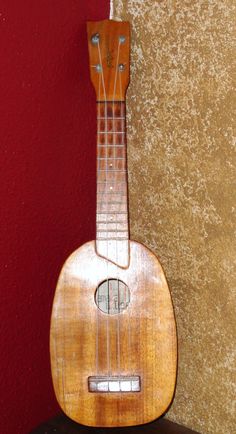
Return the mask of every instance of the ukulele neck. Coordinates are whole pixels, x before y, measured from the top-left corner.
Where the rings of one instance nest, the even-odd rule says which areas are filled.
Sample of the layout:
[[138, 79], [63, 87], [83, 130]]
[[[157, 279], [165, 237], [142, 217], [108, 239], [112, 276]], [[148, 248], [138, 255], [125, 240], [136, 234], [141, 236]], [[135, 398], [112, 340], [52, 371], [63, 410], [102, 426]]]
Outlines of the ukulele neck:
[[87, 26], [90, 67], [90, 76], [96, 93], [97, 103], [97, 186], [96, 233], [96, 250], [97, 254], [113, 262], [117, 265], [124, 268], [129, 267], [129, 240], [127, 194], [126, 140], [125, 125], [125, 96], [129, 81], [130, 28], [128, 22], [118, 22], [110, 20], [95, 22], [88, 22]]
[[122, 267], [128, 267], [129, 257], [128, 251], [129, 245], [128, 207], [127, 190], [127, 169], [126, 148], [125, 101], [99, 101], [97, 104], [97, 195], [96, 218], [96, 249], [98, 254], [104, 257]]

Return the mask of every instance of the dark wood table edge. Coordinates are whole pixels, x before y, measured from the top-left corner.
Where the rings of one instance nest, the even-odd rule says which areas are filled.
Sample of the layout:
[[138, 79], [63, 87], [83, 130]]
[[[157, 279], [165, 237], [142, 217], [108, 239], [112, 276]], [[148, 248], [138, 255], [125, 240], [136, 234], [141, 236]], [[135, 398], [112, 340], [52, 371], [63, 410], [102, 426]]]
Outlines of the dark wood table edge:
[[125, 434], [132, 434], [144, 432], [148, 432], [150, 434], [202, 434], [186, 427], [178, 424], [167, 419], [162, 417], [150, 423], [143, 425], [128, 427], [107, 428], [93, 427], [89, 427], [82, 425], [78, 424], [70, 419], [65, 415], [61, 413], [42, 424], [41, 424], [36, 428], [28, 434], [95, 434], [95, 432], [99, 434], [117, 434], [121, 433]]

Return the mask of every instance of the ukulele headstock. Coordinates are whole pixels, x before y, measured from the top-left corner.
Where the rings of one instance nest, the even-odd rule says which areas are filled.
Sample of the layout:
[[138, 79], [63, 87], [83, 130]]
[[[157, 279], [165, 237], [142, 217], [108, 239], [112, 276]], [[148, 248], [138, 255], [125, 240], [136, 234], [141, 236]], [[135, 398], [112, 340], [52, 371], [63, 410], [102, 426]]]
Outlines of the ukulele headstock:
[[111, 20], [103, 20], [105, 21], [93, 22], [87, 22], [87, 28], [90, 66], [90, 74], [91, 80], [95, 89], [96, 95], [98, 101], [124, 101], [126, 92], [129, 82], [129, 70], [130, 48], [130, 26], [128, 22], [119, 22]]

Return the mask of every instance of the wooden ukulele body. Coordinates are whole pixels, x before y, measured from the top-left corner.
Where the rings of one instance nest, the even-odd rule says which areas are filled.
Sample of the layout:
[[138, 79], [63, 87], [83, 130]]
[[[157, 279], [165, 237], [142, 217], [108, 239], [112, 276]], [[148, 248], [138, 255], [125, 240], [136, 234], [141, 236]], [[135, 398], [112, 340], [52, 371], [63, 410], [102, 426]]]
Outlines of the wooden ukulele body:
[[[51, 364], [54, 388], [58, 402], [65, 413], [72, 419], [82, 424], [99, 427], [129, 426], [147, 423], [159, 417], [168, 407], [172, 399], [175, 387], [177, 350], [175, 321], [170, 294], [162, 268], [156, 256], [142, 244], [129, 240], [130, 251], [129, 256], [130, 260], [128, 268], [122, 268], [98, 255], [95, 249], [95, 242], [91, 241], [83, 245], [68, 258], [62, 269], [57, 286], [52, 311], [50, 339]], [[104, 313], [97, 305], [95, 295], [97, 287], [106, 279], [118, 279], [126, 285], [129, 291], [129, 303], [123, 311], [117, 314]], [[139, 376], [141, 386], [139, 392], [116, 392], [106, 393], [89, 391], [88, 380], [92, 376], [101, 376], [105, 378], [112, 376]]]

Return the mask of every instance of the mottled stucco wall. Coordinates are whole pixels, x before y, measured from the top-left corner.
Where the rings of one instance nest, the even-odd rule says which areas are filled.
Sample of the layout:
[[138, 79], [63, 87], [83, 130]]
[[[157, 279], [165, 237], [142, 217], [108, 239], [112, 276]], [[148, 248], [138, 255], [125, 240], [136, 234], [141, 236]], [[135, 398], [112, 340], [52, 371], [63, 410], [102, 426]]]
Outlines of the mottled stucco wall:
[[131, 20], [132, 28], [132, 61], [131, 82], [128, 93], [128, 161], [129, 165], [131, 234], [132, 238], [144, 243], [157, 253], [165, 269], [172, 293], [177, 320], [179, 343], [179, 372], [175, 400], [166, 417], [197, 430], [201, 433], [222, 434], [232, 434], [236, 432], [235, 383], [235, 240], [234, 236], [236, 207], [235, 181], [236, 169], [233, 111], [235, 100], [233, 94], [233, 42], [235, 35], [235, 2], [231, 0], [168, 0], [164, 1], [144, 0], [113, 0], [114, 18]]

